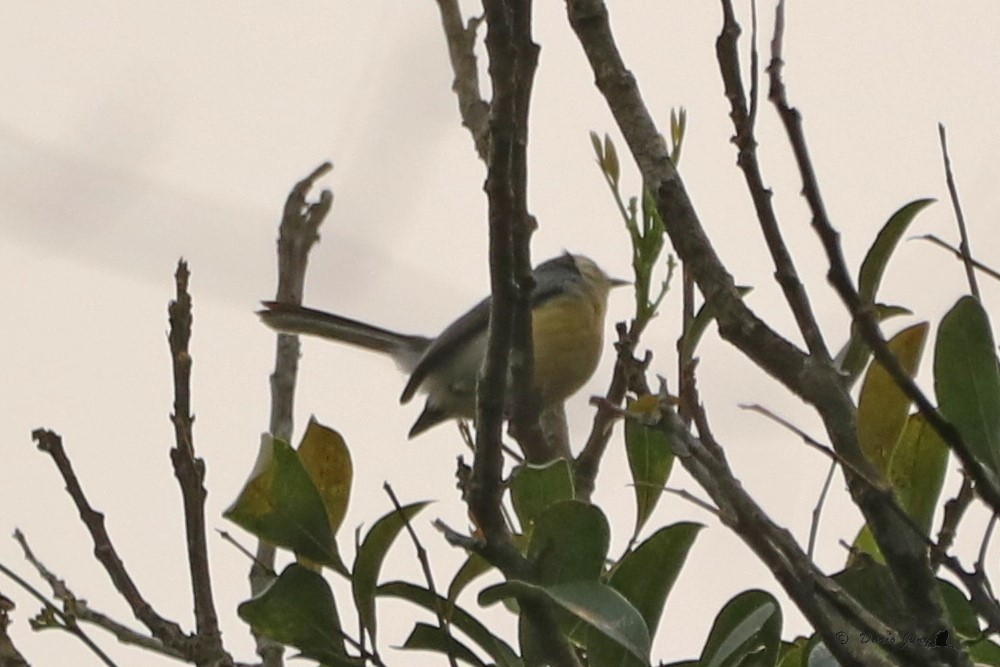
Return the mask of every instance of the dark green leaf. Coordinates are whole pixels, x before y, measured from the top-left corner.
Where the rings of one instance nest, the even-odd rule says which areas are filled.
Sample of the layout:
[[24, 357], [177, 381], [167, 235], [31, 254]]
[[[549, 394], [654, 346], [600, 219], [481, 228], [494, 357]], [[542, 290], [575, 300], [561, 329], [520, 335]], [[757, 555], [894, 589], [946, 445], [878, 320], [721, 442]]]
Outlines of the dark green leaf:
[[737, 595], [726, 604], [717, 616], [699, 661], [703, 667], [774, 667], [781, 643], [782, 614], [777, 601], [768, 593], [758, 590], [749, 590]]
[[950, 625], [954, 628], [955, 632], [965, 640], [970, 640], [980, 635], [980, 630], [976, 614], [972, 607], [969, 599], [952, 583], [938, 578], [938, 586], [943, 600]]
[[320, 495], [294, 450], [285, 442], [264, 436], [257, 461], [249, 479], [235, 502], [224, 512], [224, 516], [267, 542], [287, 548], [312, 561], [332, 566], [342, 572], [347, 572], [337, 552], [326, 509]]
[[411, 633], [403, 645], [404, 649], [433, 651], [452, 656], [476, 667], [487, 667], [484, 663], [467, 647], [439, 627], [421, 623], [416, 623]]
[[623, 647], [642, 662], [648, 663], [651, 640], [646, 624], [637, 610], [619, 593], [607, 585], [594, 581], [579, 581], [548, 586], [539, 586], [520, 581], [508, 581], [481, 591], [479, 598], [480, 603], [486, 605], [506, 598], [526, 598], [550, 601], [605, 637]]
[[995, 474], [1000, 472], [1000, 376], [997, 366], [996, 347], [987, 315], [976, 297], [965, 296], [946, 314], [939, 327], [935, 350], [934, 369], [935, 389], [940, 410], [957, 429], [975, 457], [984, 467]]
[[362, 665], [364, 661], [348, 657], [345, 651], [342, 632], [332, 593], [325, 579], [319, 574], [301, 565], [291, 563], [273, 584], [256, 597], [239, 605], [237, 614], [258, 633], [280, 643], [295, 647], [305, 656], [333, 665]]
[[510, 485], [511, 501], [524, 533], [530, 534], [533, 525], [544, 510], [556, 502], [573, 499], [574, 494], [572, 469], [569, 462], [564, 459], [559, 459], [542, 466], [526, 465], [518, 467], [514, 472]]
[[576, 500], [570, 500], [553, 504], [539, 516], [529, 544], [528, 557], [534, 564], [538, 583], [548, 585], [585, 580], [597, 581], [602, 572], [610, 540], [608, 522], [601, 510], [594, 505]]
[[681, 570], [696, 536], [703, 526], [695, 523], [683, 522], [660, 529], [643, 542], [633, 551], [625, 555], [615, 567], [610, 578], [609, 585], [623, 595], [641, 613], [652, 638], [655, 634], [667, 597]]
[[[876, 361], [870, 365], [863, 381], [857, 408], [857, 425], [858, 443], [864, 454], [880, 473], [886, 474], [893, 451], [907, 421], [911, 402], [881, 364]], [[910, 378], [916, 375], [929, 326], [924, 322], [909, 327], [899, 332], [888, 341], [888, 347]]]
[[502, 640], [494, 635], [481, 623], [469, 613], [440, 596], [436, 596], [426, 589], [407, 582], [395, 581], [378, 586], [377, 594], [381, 596], [402, 598], [435, 614], [439, 604], [448, 610], [448, 617], [453, 628], [457, 628], [481, 647], [499, 667], [522, 667], [522, 663], [510, 646]]
[[886, 267], [900, 239], [916, 215], [935, 200], [929, 198], [915, 200], [905, 205], [893, 214], [881, 229], [861, 265], [858, 280], [858, 291], [864, 303], [873, 304]]
[[804, 637], [799, 637], [793, 642], [782, 642], [776, 667], [804, 667], [804, 658], [809, 639]]
[[[634, 535], [639, 533], [657, 504], [670, 473], [674, 457], [671, 447], [669, 437], [663, 430], [649, 427], [634, 419], [625, 419], [625, 436], [627, 457], [632, 475], [636, 500], [636, 517]], [[630, 399], [628, 407], [633, 403]]]
[[378, 576], [386, 554], [399, 533], [405, 526], [406, 521], [410, 520], [429, 503], [425, 502], [418, 502], [403, 507], [398, 511], [394, 510], [379, 519], [368, 532], [357, 552], [351, 578], [353, 595], [363, 627], [367, 629], [374, 641], [376, 637], [375, 595]]

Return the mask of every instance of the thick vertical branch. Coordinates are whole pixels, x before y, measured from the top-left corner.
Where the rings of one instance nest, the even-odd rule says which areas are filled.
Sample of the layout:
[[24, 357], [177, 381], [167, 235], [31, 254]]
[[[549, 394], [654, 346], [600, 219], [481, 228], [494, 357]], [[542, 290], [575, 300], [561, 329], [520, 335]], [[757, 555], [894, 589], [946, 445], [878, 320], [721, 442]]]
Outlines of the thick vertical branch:
[[[308, 203], [306, 198], [316, 181], [332, 169], [331, 163], [323, 163], [294, 187], [287, 198], [279, 230], [278, 249], [278, 285], [275, 300], [285, 303], [302, 304], [309, 250], [319, 240], [318, 229], [332, 205], [333, 195], [329, 190], [322, 190], [318, 202]], [[293, 430], [294, 395], [300, 347], [298, 337], [293, 335], [277, 334], [275, 367], [270, 379], [272, 403], [270, 421], [270, 432], [275, 437], [290, 442]], [[262, 541], [258, 545], [256, 558], [249, 575], [252, 594], [257, 595], [273, 581], [274, 547]], [[263, 660], [263, 667], [281, 667], [283, 650], [280, 644], [262, 637], [257, 637], [257, 651]]]
[[[537, 48], [531, 41], [531, 0], [487, 0], [484, 4], [488, 29], [486, 39], [494, 94], [491, 108], [488, 173], [485, 189], [489, 200], [490, 265], [492, 297], [487, 352], [478, 386], [476, 449], [468, 498], [469, 506], [485, 538], [485, 555], [500, 567], [508, 577], [529, 574], [511, 541], [501, 507], [502, 493], [502, 425], [507, 393], [507, 375], [512, 361], [515, 387], [522, 402], [530, 395], [532, 363], [530, 297], [533, 285], [528, 245], [532, 223], [526, 208], [527, 170], [526, 165], [527, 123], [531, 84], [537, 60]], [[571, 646], [560, 633], [548, 606], [524, 599], [521, 607], [529, 622], [542, 636], [547, 663], [561, 667], [575, 667], [580, 665]], [[524, 405], [514, 407], [516, 431], [526, 434], [528, 413]], [[534, 429], [538, 430], [538, 410], [533, 414]]]

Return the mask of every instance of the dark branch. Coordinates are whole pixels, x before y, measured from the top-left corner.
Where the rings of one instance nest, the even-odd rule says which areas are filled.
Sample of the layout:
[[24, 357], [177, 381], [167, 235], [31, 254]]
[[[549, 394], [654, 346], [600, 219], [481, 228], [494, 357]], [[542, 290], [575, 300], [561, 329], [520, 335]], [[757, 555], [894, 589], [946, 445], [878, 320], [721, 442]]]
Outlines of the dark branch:
[[191, 335], [192, 317], [192, 300], [187, 288], [190, 275], [186, 262], [180, 260], [175, 274], [176, 299], [168, 305], [170, 327], [168, 338], [173, 367], [174, 387], [174, 410], [170, 417], [174, 426], [176, 445], [170, 452], [175, 475], [181, 489], [184, 510], [186, 543], [191, 581], [197, 636], [195, 660], [199, 665], [209, 659], [232, 664], [232, 658], [224, 651], [213, 597], [207, 547], [206, 527], [204, 509], [207, 492], [204, 485], [205, 469], [204, 461], [196, 456], [194, 450], [190, 387], [192, 360], [188, 346]]
[[64, 481], [66, 488], [78, 510], [81, 519], [87, 528], [94, 543], [94, 555], [103, 566], [115, 587], [126, 601], [136, 618], [142, 622], [160, 642], [190, 657], [194, 638], [184, 633], [178, 624], [161, 617], [143, 597], [126, 569], [113, 544], [105, 526], [103, 514], [93, 509], [89, 503], [63, 447], [61, 437], [52, 431], [37, 429], [31, 434], [39, 449], [51, 456]]

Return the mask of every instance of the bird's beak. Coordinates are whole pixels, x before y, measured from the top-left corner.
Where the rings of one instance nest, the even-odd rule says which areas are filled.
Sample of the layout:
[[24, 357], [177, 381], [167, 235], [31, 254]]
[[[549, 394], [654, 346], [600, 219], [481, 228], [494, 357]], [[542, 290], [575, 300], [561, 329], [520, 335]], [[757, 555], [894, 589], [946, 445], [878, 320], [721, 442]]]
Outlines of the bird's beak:
[[627, 280], [615, 278], [609, 278], [608, 281], [612, 289], [613, 288], [623, 286], [632, 285], [633, 283]]

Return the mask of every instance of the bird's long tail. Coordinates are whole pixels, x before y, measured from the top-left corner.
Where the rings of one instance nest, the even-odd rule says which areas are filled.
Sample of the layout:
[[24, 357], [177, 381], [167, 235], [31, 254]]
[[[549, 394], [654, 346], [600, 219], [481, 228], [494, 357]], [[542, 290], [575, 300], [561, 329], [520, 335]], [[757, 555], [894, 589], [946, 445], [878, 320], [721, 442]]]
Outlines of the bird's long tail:
[[401, 334], [337, 315], [297, 305], [269, 301], [265, 301], [263, 310], [257, 311], [261, 319], [267, 326], [280, 332], [310, 335], [346, 343], [390, 355], [403, 371], [411, 372], [432, 340], [422, 336]]

